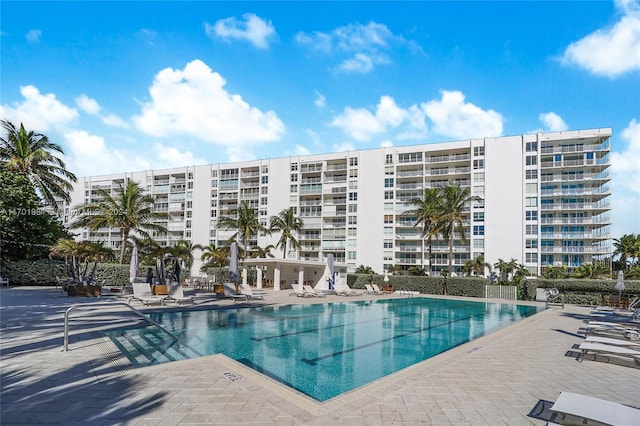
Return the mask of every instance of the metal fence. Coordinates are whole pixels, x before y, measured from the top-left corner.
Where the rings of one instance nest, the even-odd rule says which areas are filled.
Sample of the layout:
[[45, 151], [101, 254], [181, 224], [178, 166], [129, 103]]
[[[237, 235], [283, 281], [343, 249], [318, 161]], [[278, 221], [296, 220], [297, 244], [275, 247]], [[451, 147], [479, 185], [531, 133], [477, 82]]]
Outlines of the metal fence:
[[512, 300], [517, 300], [517, 287], [515, 286], [485, 285], [485, 298], [501, 299]]

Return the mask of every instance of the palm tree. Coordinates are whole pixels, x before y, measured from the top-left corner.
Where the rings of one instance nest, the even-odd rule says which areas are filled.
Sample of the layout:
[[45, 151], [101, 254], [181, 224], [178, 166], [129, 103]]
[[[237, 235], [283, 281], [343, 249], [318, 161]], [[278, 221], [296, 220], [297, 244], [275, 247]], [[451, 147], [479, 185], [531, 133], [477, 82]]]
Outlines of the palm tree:
[[408, 204], [415, 208], [406, 212], [403, 215], [414, 217], [416, 221], [414, 227], [422, 225], [422, 239], [426, 238], [428, 247], [429, 265], [429, 273], [431, 273], [432, 251], [432, 238], [438, 234], [441, 230], [441, 224], [439, 219], [443, 212], [442, 198], [440, 188], [437, 187], [425, 189], [421, 197], [412, 199]]
[[265, 231], [264, 227], [260, 223], [257, 210], [249, 205], [248, 201], [243, 201], [238, 207], [234, 216], [224, 216], [219, 218], [218, 225], [227, 230], [231, 229], [235, 229], [237, 232], [233, 235], [231, 239], [235, 239], [240, 238], [242, 241], [242, 246], [244, 254], [243, 258], [247, 258], [247, 253], [248, 241], [252, 236], [256, 235], [261, 231]]
[[[465, 242], [466, 240], [463, 221], [466, 210], [471, 203], [477, 201], [483, 201], [480, 197], [471, 195], [470, 187], [462, 187], [456, 184], [450, 184], [440, 188], [442, 196], [442, 209], [437, 221], [437, 228], [440, 229], [443, 235], [449, 242], [448, 271], [452, 273], [454, 239], [455, 233], [459, 234], [461, 242]], [[447, 294], [446, 287], [443, 294]]]
[[597, 279], [606, 276], [610, 276], [611, 272], [608, 268], [603, 265], [599, 263], [587, 263], [581, 265], [577, 268], [572, 275], [576, 278]]
[[69, 193], [73, 187], [71, 183], [77, 181], [76, 176], [66, 169], [65, 162], [51, 152], [64, 153], [61, 147], [57, 144], [50, 142], [45, 135], [26, 130], [21, 122], [19, 130], [10, 122], [6, 120], [0, 120], [1, 125], [7, 133], [6, 138], [0, 137], [0, 165], [8, 170], [27, 176], [41, 199], [51, 206], [54, 210], [58, 210], [56, 196], [67, 202], [71, 201]]
[[115, 191], [115, 196], [111, 195], [109, 191], [101, 188], [97, 189], [98, 201], [87, 205], [80, 205], [73, 209], [81, 216], [71, 224], [70, 228], [88, 227], [92, 230], [108, 227], [119, 227], [121, 244], [120, 256], [119, 261], [121, 265], [124, 261], [125, 245], [130, 233], [135, 231], [145, 237], [150, 237], [148, 231], [167, 232], [165, 227], [155, 222], [168, 218], [166, 214], [153, 211], [154, 201], [152, 196], [145, 193], [138, 183], [128, 180], [125, 185], [119, 184]]
[[274, 256], [275, 255], [271, 254], [271, 250], [276, 248], [275, 246], [270, 244], [263, 248], [259, 246], [255, 246], [250, 249], [251, 256], [257, 258], [273, 258]]
[[471, 263], [471, 271], [474, 275], [479, 276], [477, 275], [483, 276], [484, 274], [485, 269], [488, 269], [490, 273], [491, 271], [491, 266], [487, 261], [486, 263], [483, 256], [477, 256], [476, 258], [470, 261]]
[[217, 248], [213, 242], [208, 245], [203, 247], [202, 250], [201, 260], [203, 261], [203, 265], [201, 266], [200, 271], [205, 272], [210, 268], [218, 267], [221, 275], [220, 281], [223, 282], [222, 275], [222, 268], [228, 264], [230, 253], [229, 247], [223, 247]]
[[199, 244], [192, 244], [191, 242], [184, 240], [179, 240], [176, 244], [172, 249], [172, 255], [177, 259], [182, 260], [190, 271], [194, 260], [193, 251], [197, 249], [203, 250], [203, 247]]
[[[104, 261], [113, 257], [113, 251], [105, 246], [100, 242], [96, 242], [86, 241], [78, 242], [72, 239], [62, 238], [57, 241], [56, 245], [51, 248], [50, 255], [58, 257], [63, 257], [69, 274], [76, 283], [83, 283], [86, 279], [95, 280], [95, 274], [98, 261]], [[91, 274], [87, 276], [88, 266], [92, 260], [94, 264]], [[81, 267], [84, 262], [84, 268]]]
[[511, 274], [518, 269], [518, 265], [517, 260], [512, 258], [509, 262], [505, 261], [499, 258], [498, 261], [493, 265], [500, 273], [501, 277], [501, 281], [509, 281], [509, 274]]
[[277, 247], [281, 247], [283, 251], [283, 256], [286, 260], [287, 254], [287, 245], [289, 242], [291, 247], [296, 249], [300, 247], [299, 241], [295, 238], [294, 234], [299, 232], [303, 227], [303, 221], [299, 218], [295, 216], [294, 209], [292, 208], [282, 210], [278, 216], [273, 216], [270, 218], [269, 231], [270, 234], [274, 232], [281, 232], [282, 234], [276, 246]]
[[633, 263], [634, 265], [634, 260], [640, 259], [640, 235], [636, 236], [635, 234], [626, 234], [618, 239], [614, 239], [613, 244], [615, 249], [613, 255], [618, 257], [626, 272]]
[[357, 267], [355, 271], [356, 274], [375, 274], [374, 270], [369, 266], [361, 265]]

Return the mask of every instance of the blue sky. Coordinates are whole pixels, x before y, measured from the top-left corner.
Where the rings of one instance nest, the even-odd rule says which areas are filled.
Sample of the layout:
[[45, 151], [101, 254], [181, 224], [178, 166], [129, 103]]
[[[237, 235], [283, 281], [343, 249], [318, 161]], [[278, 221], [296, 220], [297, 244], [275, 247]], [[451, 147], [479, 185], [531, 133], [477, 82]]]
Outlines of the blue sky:
[[450, 141], [487, 136], [514, 135], [532, 132], [612, 127], [613, 237], [640, 231], [640, 1], [507, 2], [204, 2], [81, 2], [1, 2], [1, 117], [44, 133], [63, 147], [68, 168], [79, 176], [325, 152]]

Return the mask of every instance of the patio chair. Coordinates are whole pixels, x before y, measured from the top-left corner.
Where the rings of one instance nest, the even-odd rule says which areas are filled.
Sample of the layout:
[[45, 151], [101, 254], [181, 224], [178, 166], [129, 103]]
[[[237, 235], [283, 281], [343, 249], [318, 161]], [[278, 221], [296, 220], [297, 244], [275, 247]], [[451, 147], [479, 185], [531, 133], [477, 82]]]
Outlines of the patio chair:
[[195, 303], [192, 297], [186, 296], [184, 294], [183, 288], [181, 284], [177, 283], [173, 283], [168, 285], [168, 294], [166, 297], [165, 302], [174, 302], [180, 304], [184, 302], [188, 302]]
[[312, 297], [325, 297], [327, 296], [323, 293], [319, 291], [315, 291], [315, 289], [309, 285], [304, 285], [303, 288], [304, 293]]
[[235, 290], [235, 284], [233, 283], [223, 283], [225, 297], [230, 298], [232, 298], [234, 302], [238, 301], [239, 300], [248, 301], [248, 296], [245, 294], [237, 293]]
[[292, 289], [293, 291], [288, 295], [290, 296], [294, 295], [298, 297], [311, 297], [311, 295], [304, 291], [302, 284], [292, 284]]
[[343, 282], [338, 282], [334, 285], [334, 289], [337, 295], [344, 296], [352, 296], [361, 295], [362, 293], [354, 291], [350, 288], [346, 282], [342, 281]]
[[264, 295], [262, 294], [254, 293], [251, 287], [247, 284], [241, 284], [240, 288], [240, 292], [242, 295], [246, 295], [248, 300], [257, 299], [264, 300]]
[[601, 356], [606, 357], [608, 362], [610, 356], [622, 358], [634, 361], [638, 365], [640, 366], [640, 349], [637, 349], [626, 347], [594, 342], [584, 342], [579, 345], [579, 348], [582, 352], [578, 360], [581, 362], [583, 358], [587, 355]]
[[152, 294], [150, 284], [146, 283], [137, 283], [133, 282], [132, 285], [133, 291], [133, 295], [128, 298], [128, 303], [131, 303], [132, 300], [137, 300], [146, 305], [157, 304], [163, 304], [167, 296], [157, 296]]
[[593, 397], [565, 392], [561, 392], [555, 403], [551, 406], [550, 410], [558, 414], [560, 424], [591, 424], [596, 421], [598, 424], [621, 425], [640, 425], [640, 409]]
[[628, 347], [632, 349], [640, 350], [640, 340], [633, 340], [622, 337], [612, 337], [594, 336], [593, 335], [585, 337], [585, 342], [598, 343], [617, 346]]
[[373, 286], [375, 285], [377, 288], [377, 285], [374, 284], [365, 284], [366, 291], [364, 292], [366, 293], [374, 295], [382, 295], [383, 293], [378, 287], [377, 291], [375, 287]]
[[377, 284], [372, 284], [372, 286], [373, 290], [380, 294], [391, 293], [393, 293], [388, 291], [386, 292], [381, 290]]

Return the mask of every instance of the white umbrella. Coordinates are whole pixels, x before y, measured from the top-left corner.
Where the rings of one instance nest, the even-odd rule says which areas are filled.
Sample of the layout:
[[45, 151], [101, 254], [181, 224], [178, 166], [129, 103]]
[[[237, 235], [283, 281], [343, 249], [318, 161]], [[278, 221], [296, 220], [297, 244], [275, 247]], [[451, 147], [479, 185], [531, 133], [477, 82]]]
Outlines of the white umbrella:
[[389, 280], [388, 273], [385, 271], [384, 282], [389, 282]]
[[621, 294], [624, 289], [625, 291], [624, 276], [623, 271], [619, 271], [617, 275], [617, 281], [614, 288], [619, 291], [620, 300], [621, 298]]
[[327, 264], [325, 268], [325, 275], [328, 286], [329, 291], [330, 290], [334, 288], [335, 281], [334, 260], [333, 254], [328, 254], [327, 259]]
[[132, 251], [130, 263], [130, 281], [133, 282], [133, 279], [139, 275], [139, 257], [137, 245], [134, 245]]

